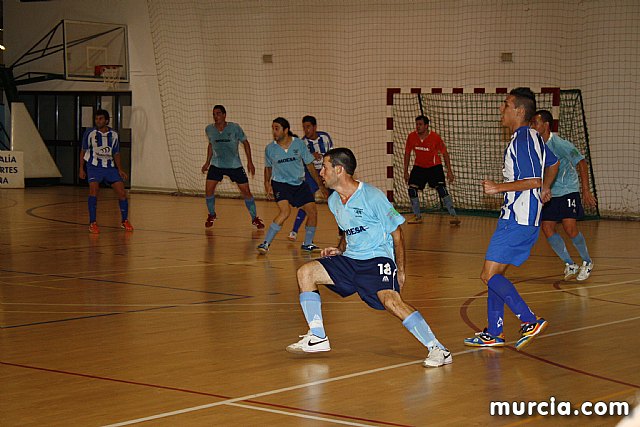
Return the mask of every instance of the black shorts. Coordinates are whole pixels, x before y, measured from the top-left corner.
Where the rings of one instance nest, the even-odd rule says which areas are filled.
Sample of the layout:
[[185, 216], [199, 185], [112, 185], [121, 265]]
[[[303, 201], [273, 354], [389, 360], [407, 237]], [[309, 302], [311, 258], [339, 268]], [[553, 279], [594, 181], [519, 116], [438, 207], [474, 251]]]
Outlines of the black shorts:
[[222, 181], [224, 175], [228, 176], [232, 181], [238, 184], [243, 184], [248, 183], [248, 178], [245, 171], [243, 167], [235, 168], [219, 168], [215, 166], [211, 165], [208, 171], [207, 180]]
[[584, 218], [584, 211], [579, 192], [576, 192], [553, 198], [542, 207], [541, 217], [542, 221], [554, 221], [559, 222], [563, 219], [570, 218], [578, 220]]
[[278, 182], [272, 180], [271, 182], [274, 195], [276, 202], [284, 200], [288, 201], [293, 207], [301, 207], [311, 202], [315, 202], [315, 198], [306, 182], [296, 186], [290, 184]]
[[423, 191], [427, 182], [430, 188], [435, 188], [439, 185], [445, 185], [445, 178], [442, 163], [429, 168], [423, 168], [418, 166], [414, 166], [411, 171], [409, 179], [409, 185], [414, 186]]
[[334, 284], [326, 287], [341, 296], [346, 297], [357, 293], [364, 302], [371, 307], [378, 310], [385, 310], [384, 306], [377, 296], [378, 291], [387, 289], [399, 291], [399, 285], [397, 281], [397, 268], [395, 263], [391, 258], [379, 257], [366, 260], [358, 260], [338, 255], [316, 259], [326, 270]]

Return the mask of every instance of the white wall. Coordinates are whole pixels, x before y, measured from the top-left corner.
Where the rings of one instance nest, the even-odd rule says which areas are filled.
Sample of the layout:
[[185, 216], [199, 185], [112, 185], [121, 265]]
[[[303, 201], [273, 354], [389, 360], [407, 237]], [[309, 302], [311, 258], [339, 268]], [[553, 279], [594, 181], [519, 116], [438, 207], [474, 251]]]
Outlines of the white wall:
[[[145, 0], [102, 1], [88, 0], [84, 1], [62, 0], [50, 2], [32, 2], [22, 3], [16, 0], [6, 0], [4, 4], [4, 42], [7, 49], [4, 56], [5, 64], [10, 64], [25, 52], [59, 22], [63, 19], [124, 24], [128, 26], [130, 73], [130, 84], [120, 84], [120, 90], [130, 90], [132, 94], [132, 150], [131, 154], [132, 171], [131, 182], [133, 188], [151, 189], [173, 191], [177, 188], [170, 164], [156, 71], [154, 51], [149, 26], [147, 4]], [[44, 90], [105, 91], [104, 83], [64, 81], [49, 81], [18, 87], [23, 90]], [[18, 68], [13, 72], [17, 75], [28, 70], [37, 71], [37, 61], [26, 66]]]

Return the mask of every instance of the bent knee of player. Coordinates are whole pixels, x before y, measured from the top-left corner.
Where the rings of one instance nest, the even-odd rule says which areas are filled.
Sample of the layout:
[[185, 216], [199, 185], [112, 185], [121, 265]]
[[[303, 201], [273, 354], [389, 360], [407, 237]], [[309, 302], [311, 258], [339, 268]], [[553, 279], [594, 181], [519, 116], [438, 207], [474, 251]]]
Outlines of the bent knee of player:
[[311, 261], [298, 268], [297, 273], [298, 286], [301, 292], [306, 292], [318, 290], [317, 284], [320, 283], [333, 284], [329, 278], [328, 274], [322, 265], [316, 261]]

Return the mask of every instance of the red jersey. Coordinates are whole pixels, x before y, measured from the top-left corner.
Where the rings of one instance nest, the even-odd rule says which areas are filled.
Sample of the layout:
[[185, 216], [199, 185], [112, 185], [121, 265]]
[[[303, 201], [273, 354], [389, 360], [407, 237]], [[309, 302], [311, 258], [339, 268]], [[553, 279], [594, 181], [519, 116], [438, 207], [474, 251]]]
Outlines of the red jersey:
[[409, 154], [413, 149], [416, 155], [414, 165], [424, 168], [429, 168], [441, 164], [441, 160], [438, 153], [446, 153], [447, 151], [446, 147], [440, 136], [435, 131], [430, 131], [427, 137], [422, 141], [415, 130], [408, 135], [405, 150], [405, 154]]

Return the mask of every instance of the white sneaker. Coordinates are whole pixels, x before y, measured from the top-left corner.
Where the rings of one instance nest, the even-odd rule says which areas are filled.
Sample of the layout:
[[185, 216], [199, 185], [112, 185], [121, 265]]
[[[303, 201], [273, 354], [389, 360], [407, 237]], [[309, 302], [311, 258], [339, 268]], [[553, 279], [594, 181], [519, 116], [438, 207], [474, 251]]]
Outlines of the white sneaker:
[[328, 337], [320, 338], [312, 334], [310, 330], [306, 334], [300, 336], [302, 339], [295, 343], [287, 346], [286, 351], [297, 354], [312, 353], [319, 352], [323, 352], [330, 351], [330, 345]]
[[450, 350], [443, 350], [438, 347], [434, 347], [429, 353], [428, 357], [424, 360], [423, 365], [425, 367], [438, 367], [452, 363], [452, 356]]
[[577, 275], [579, 271], [580, 267], [576, 264], [570, 264], [566, 263], [565, 265], [564, 274], [564, 280], [567, 281], [571, 279]]
[[296, 241], [297, 237], [297, 232], [293, 231], [291, 231], [288, 236], [288, 240], [291, 241]]
[[584, 260], [582, 266], [580, 266], [579, 271], [577, 278], [578, 281], [583, 281], [589, 278], [593, 268], [593, 262], [588, 263]]

